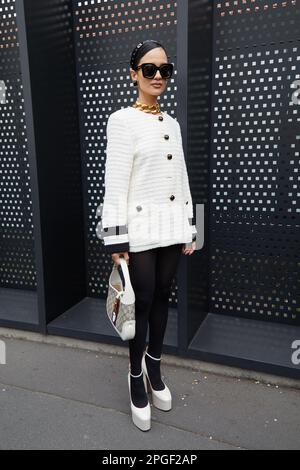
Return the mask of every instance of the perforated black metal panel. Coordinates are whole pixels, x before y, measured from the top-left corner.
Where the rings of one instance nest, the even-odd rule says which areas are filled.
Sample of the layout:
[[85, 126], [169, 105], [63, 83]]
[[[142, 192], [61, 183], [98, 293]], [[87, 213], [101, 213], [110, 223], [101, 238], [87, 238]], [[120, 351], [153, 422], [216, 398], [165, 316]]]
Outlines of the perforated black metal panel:
[[[210, 132], [211, 125], [210, 118], [211, 91], [212, 75], [211, 71], [212, 39], [212, 0], [189, 0], [188, 39], [189, 50], [188, 63], [188, 80], [187, 84], [188, 94], [188, 121], [187, 130], [188, 144], [187, 148], [188, 158], [188, 169], [191, 188], [194, 204], [203, 204], [205, 208], [205, 221], [204, 246], [193, 254], [188, 260], [189, 273], [187, 286], [188, 302], [188, 341], [192, 339], [201, 322], [208, 312], [209, 304], [208, 292], [209, 282], [209, 225], [208, 221], [209, 203]], [[197, 225], [199, 232], [202, 228], [197, 218]]]
[[[106, 123], [110, 114], [116, 110], [128, 106], [134, 102], [137, 96], [129, 75], [131, 52], [138, 42], [150, 38], [161, 41], [167, 51], [169, 60], [175, 63], [175, 74], [169, 82], [168, 89], [159, 99], [161, 108], [174, 117], [176, 116], [176, 23], [176, 2], [162, 0], [129, 2], [117, 1], [95, 1], [88, 0], [84, 2], [74, 1], [74, 25], [80, 110], [82, 151], [84, 180], [85, 207], [88, 244], [87, 249], [88, 295], [105, 297], [107, 293], [107, 279], [112, 266], [111, 256], [104, 253], [102, 242], [95, 236], [95, 229], [99, 220], [95, 217], [97, 207], [103, 201], [104, 191], [104, 184], [106, 137]], [[176, 302], [177, 285], [174, 279], [170, 303], [173, 307]]]
[[279, 43], [294, 40], [299, 40], [300, 36], [300, 13], [298, 0], [275, 1], [265, 0], [225, 0], [214, 3], [215, 7], [215, 43], [217, 50], [225, 50], [229, 48], [250, 48], [264, 44]]
[[18, 36], [15, 6], [15, 1], [1, 1], [0, 6], [0, 111], [0, 286], [36, 290], [36, 273], [34, 251], [33, 228], [33, 218], [26, 132], [22, 80], [20, 69]]
[[300, 324], [300, 259], [299, 255], [300, 225], [300, 213], [299, 202], [300, 180], [299, 99], [297, 95], [300, 85], [300, 43], [299, 2], [229, 2], [215, 3], [214, 19], [215, 33], [212, 133], [211, 191], [211, 312], [241, 316], [251, 318]]

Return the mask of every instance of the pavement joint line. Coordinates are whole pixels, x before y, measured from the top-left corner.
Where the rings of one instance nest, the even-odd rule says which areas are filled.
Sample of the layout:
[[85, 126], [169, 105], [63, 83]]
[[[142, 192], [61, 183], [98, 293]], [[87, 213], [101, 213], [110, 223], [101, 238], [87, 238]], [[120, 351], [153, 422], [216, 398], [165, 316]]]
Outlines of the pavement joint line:
[[[249, 369], [245, 369], [191, 358], [186, 358], [177, 356], [163, 352], [163, 364], [170, 366], [183, 368], [202, 373], [211, 374], [215, 376], [235, 379], [246, 380], [251, 382], [258, 381], [262, 384], [277, 386], [298, 391], [300, 390], [300, 380], [282, 376], [270, 374]], [[60, 347], [69, 348], [77, 350], [85, 350], [89, 352], [97, 352], [109, 356], [119, 356], [129, 360], [129, 352], [127, 347], [116, 345], [58, 335], [46, 335], [39, 333], [22, 330], [0, 327], [0, 338], [16, 339], [25, 341], [42, 343]]]
[[[117, 409], [103, 406], [73, 398], [63, 396], [43, 391], [30, 389], [30, 388], [20, 386], [13, 384], [7, 384], [0, 381], [0, 388], [9, 387], [17, 389], [22, 391], [23, 390], [27, 392], [35, 393], [48, 396], [52, 398], [56, 398], [93, 407], [95, 407], [106, 411], [118, 413], [122, 415], [130, 417], [130, 413], [123, 412]], [[201, 436], [209, 441], [218, 443], [228, 445], [237, 449], [246, 450], [247, 449], [232, 443], [218, 439], [214, 438], [210, 439], [211, 436], [207, 436], [206, 434], [178, 427], [172, 424], [167, 424], [162, 422], [155, 418], [151, 420], [153, 420], [156, 424], [184, 432], [187, 432], [196, 436]]]

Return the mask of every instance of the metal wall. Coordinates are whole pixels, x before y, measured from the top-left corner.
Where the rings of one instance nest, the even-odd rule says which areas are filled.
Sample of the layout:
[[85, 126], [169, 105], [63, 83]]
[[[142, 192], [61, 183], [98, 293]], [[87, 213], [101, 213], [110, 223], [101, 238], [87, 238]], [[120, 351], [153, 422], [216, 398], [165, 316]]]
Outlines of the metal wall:
[[21, 72], [19, 42], [16, 13], [14, 2], [1, 2], [0, 7], [0, 32], [1, 36], [0, 49], [0, 119], [1, 123], [0, 146], [0, 288], [6, 288], [32, 290], [36, 290], [36, 273], [33, 228], [33, 215], [27, 141], [22, 78]]
[[211, 167], [210, 178], [211, 192], [210, 233], [211, 255], [210, 311], [221, 314], [300, 326], [300, 208], [299, 204], [300, 172], [299, 156], [300, 146], [299, 133], [300, 101], [294, 94], [300, 87], [300, 47], [300, 4], [292, 0], [283, 3], [231, 1], [214, 3], [214, 41], [212, 111]]

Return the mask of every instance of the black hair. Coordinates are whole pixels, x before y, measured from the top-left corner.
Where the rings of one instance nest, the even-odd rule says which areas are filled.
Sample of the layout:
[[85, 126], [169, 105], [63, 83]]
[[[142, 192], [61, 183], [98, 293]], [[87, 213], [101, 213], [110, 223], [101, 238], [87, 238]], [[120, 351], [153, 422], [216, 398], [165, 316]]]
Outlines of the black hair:
[[146, 40], [141, 42], [136, 46], [132, 52], [131, 56], [130, 65], [133, 70], [136, 70], [136, 68], [140, 60], [146, 53], [155, 48], [159, 47], [163, 48], [166, 53], [167, 55], [167, 53], [163, 45], [157, 41], [153, 40]]

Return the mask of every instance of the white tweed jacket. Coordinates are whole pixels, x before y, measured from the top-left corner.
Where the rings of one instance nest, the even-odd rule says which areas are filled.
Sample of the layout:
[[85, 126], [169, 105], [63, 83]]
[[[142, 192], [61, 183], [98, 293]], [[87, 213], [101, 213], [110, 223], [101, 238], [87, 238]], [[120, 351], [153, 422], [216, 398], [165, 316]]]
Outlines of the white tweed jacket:
[[97, 215], [101, 217], [96, 230], [97, 237], [103, 240], [106, 253], [119, 253], [127, 251], [137, 252], [178, 243], [189, 243], [196, 239], [197, 230], [195, 225], [193, 205], [183, 148], [181, 130], [178, 121], [165, 112], [161, 116], [146, 113], [128, 105], [112, 113], [108, 118], [106, 132], [107, 139], [104, 190], [104, 200], [97, 209]]

